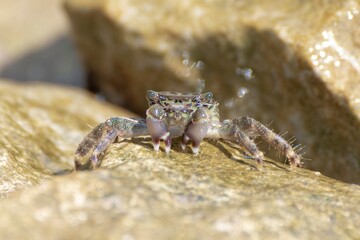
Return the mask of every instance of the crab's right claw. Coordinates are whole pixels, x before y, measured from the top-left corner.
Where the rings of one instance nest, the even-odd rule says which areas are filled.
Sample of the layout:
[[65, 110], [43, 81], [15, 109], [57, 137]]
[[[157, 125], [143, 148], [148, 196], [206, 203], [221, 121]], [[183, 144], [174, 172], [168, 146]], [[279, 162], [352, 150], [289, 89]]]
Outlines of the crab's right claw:
[[158, 151], [159, 149], [160, 144], [160, 140], [165, 140], [165, 150], [168, 154], [170, 152], [171, 144], [171, 140], [170, 135], [166, 122], [164, 118], [166, 115], [165, 111], [163, 109], [160, 105], [156, 104], [150, 107], [146, 112], [147, 116], [146, 121], [148, 131], [152, 139], [153, 146], [155, 151]]
[[[95, 169], [99, 164], [99, 155], [105, 152], [109, 147], [116, 139], [118, 137], [128, 138], [140, 136], [148, 135], [147, 128], [144, 119], [131, 118], [121, 117], [113, 117], [96, 126], [84, 139], [79, 145], [75, 153], [75, 170], [80, 170]], [[86, 159], [86, 162], [82, 164], [82, 159]]]

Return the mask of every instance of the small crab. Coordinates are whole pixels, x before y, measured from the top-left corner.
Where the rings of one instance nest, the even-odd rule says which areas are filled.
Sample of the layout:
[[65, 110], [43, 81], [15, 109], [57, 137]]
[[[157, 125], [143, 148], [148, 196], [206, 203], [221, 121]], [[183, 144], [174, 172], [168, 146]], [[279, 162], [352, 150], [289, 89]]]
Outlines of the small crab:
[[[99, 155], [105, 152], [110, 145], [118, 138], [130, 138], [146, 136], [150, 136], [152, 141], [155, 152], [159, 150], [161, 140], [165, 140], [165, 152], [170, 153], [172, 139], [178, 137], [182, 138], [181, 148], [184, 150], [188, 141], [192, 142], [192, 152], [196, 155], [198, 154], [201, 141], [205, 138], [214, 139], [223, 139], [235, 142], [244, 147], [258, 163], [262, 163], [264, 158], [263, 154], [254, 143], [253, 138], [259, 136], [286, 156], [291, 166], [301, 167], [301, 157], [286, 140], [262, 124], [252, 118], [245, 116], [229, 120], [220, 121], [219, 115], [218, 104], [214, 99], [212, 92], [202, 93], [190, 93], [168, 92], [166, 91], [158, 92], [148, 89], [147, 96], [149, 107], [146, 113], [146, 119], [138, 118], [116, 117], [112, 117], [96, 126], [84, 139], [77, 148], [75, 155], [75, 169], [80, 170], [90, 168], [96, 168], [99, 164]], [[79, 160], [87, 157], [87, 161], [83, 166]]]

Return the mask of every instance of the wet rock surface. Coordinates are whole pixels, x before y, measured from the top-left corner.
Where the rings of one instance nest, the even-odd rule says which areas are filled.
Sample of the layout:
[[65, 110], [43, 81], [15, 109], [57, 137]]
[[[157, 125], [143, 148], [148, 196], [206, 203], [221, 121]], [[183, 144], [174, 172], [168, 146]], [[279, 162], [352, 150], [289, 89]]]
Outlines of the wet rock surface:
[[202, 144], [200, 154], [194, 157], [188, 147], [185, 152], [181, 150], [179, 141], [175, 141], [170, 154], [164, 153], [163, 147], [159, 153], [154, 152], [149, 139], [141, 138], [112, 144], [104, 156], [100, 168], [93, 171], [72, 172], [74, 150], [85, 134], [89, 131], [88, 124], [93, 126], [109, 116], [126, 114], [110, 106], [96, 102], [93, 97], [76, 90], [46, 85], [28, 86], [0, 82], [1, 98], [0, 139], [1, 153], [0, 157], [1, 185], [1, 198], [0, 219], [0, 238], [27, 239], [183, 239], [237, 239], [241, 238], [264, 239], [309, 239], [313, 238], [334, 239], [359, 239], [360, 233], [357, 224], [360, 220], [358, 205], [360, 198], [360, 186], [343, 183], [306, 169], [291, 169], [280, 162], [267, 159], [261, 168], [251, 159], [245, 157], [241, 148], [216, 141], [207, 141]]
[[279, 132], [289, 132], [289, 138], [295, 136], [298, 142], [306, 146], [307, 157], [313, 159], [307, 166], [328, 175], [344, 181], [360, 183], [360, 155], [359, 138], [360, 126], [359, 43], [359, 2], [350, 0], [334, 2], [272, 1], [195, 1], [177, 2], [162, 0], [149, 2], [140, 0], [134, 1], [66, 0], [66, 9], [71, 21], [75, 39], [88, 70], [91, 85], [105, 94], [108, 99], [117, 103], [126, 104], [139, 113], [143, 113], [146, 107], [144, 96], [147, 89], [181, 91], [195, 91], [198, 79], [206, 80], [206, 90], [213, 91], [222, 106], [221, 111], [224, 119], [248, 114], [266, 124], [270, 123]]
[[[79, 90], [42, 84], [26, 85], [16, 84], [6, 81], [0, 81], [0, 183], [0, 197], [5, 197], [9, 194], [20, 189], [36, 185], [52, 176], [69, 171], [73, 168], [73, 155], [77, 145], [92, 126], [112, 115], [117, 115], [126, 113], [110, 108], [101, 109], [102, 105]], [[98, 109], [95, 115], [93, 111], [94, 107]]]

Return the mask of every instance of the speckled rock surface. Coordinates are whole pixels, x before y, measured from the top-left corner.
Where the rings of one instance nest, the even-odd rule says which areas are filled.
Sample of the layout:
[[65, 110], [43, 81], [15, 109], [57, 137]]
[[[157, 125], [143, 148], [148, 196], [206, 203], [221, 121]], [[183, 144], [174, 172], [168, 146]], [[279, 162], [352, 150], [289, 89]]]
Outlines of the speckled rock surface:
[[358, 224], [360, 216], [358, 205], [360, 198], [360, 186], [341, 182], [324, 176], [317, 172], [299, 168], [291, 170], [280, 162], [267, 159], [260, 170], [253, 160], [245, 158], [241, 149], [234, 145], [227, 145], [218, 141], [203, 142], [199, 156], [194, 157], [189, 149], [182, 151], [177, 140], [168, 156], [162, 151], [155, 153], [149, 139], [141, 138], [113, 144], [103, 157], [101, 168], [93, 171], [72, 172], [74, 149], [89, 130], [88, 125], [92, 125], [112, 115], [129, 115], [110, 106], [96, 102], [93, 97], [77, 90], [46, 85], [17, 85], [7, 82], [0, 82], [0, 174], [0, 201], [0, 239], [192, 239], [333, 239], [360, 239]]
[[148, 141], [139, 140], [112, 145], [102, 162], [102, 168], [94, 171], [79, 172], [57, 177], [40, 185], [14, 195], [1, 203], [0, 216], [0, 237], [12, 236], [18, 239], [26, 239], [28, 235], [33, 239], [41, 239], [45, 236], [51, 239], [210, 239], [240, 239], [244, 238], [259, 239], [311, 239], [315, 238], [324, 239], [359, 239], [360, 233], [357, 224], [360, 220], [358, 205], [360, 197], [360, 186], [342, 183], [303, 169], [289, 171], [287, 166], [267, 160], [262, 171], [258, 171], [253, 161], [230, 155], [237, 152], [218, 143], [205, 143], [201, 154], [196, 159], [190, 154], [181, 152], [179, 147], [175, 147], [168, 157], [165, 153], [155, 153]]
[[194, 91], [198, 79], [204, 79], [208, 90], [212, 90], [222, 104], [221, 110], [224, 117], [231, 118], [241, 115], [249, 115], [265, 123], [269, 123], [280, 132], [289, 131], [288, 137], [296, 136], [297, 142], [305, 145], [308, 158], [314, 159], [307, 166], [344, 181], [360, 183], [360, 120], [360, 78], [359, 17], [360, 2], [355, 0], [335, 1], [246, 1], [182, 1], [158, 0], [154, 1], [100, 0], [66, 0], [66, 9], [71, 21], [75, 39], [91, 77], [90, 82], [113, 102], [126, 104], [139, 113], [143, 113], [147, 105], [143, 99], [146, 89], [185, 91]]
[[[52, 176], [65, 173], [73, 168], [73, 155], [77, 145], [91, 128], [88, 126], [93, 126], [110, 116], [115, 115], [126, 114], [121, 111], [105, 107], [87, 95], [78, 90], [42, 84], [28, 85], [15, 84], [7, 81], [0, 81], [0, 199], [15, 191], [35, 185]], [[93, 109], [97, 109], [95, 116]]]

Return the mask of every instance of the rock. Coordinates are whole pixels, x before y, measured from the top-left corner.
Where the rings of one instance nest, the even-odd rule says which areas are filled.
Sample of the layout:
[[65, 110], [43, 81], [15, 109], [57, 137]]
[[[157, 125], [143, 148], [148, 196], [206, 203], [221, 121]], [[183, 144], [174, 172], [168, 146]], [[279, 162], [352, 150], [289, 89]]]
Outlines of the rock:
[[0, 195], [0, 199], [17, 190], [35, 185], [56, 175], [72, 171], [74, 165], [73, 158], [77, 145], [91, 128], [88, 126], [93, 126], [112, 115], [126, 115], [126, 112], [104, 107], [93, 98], [79, 90], [42, 84], [34, 85], [23, 85], [0, 81]]
[[0, 212], [0, 239], [55, 239], [210, 239], [241, 239], [246, 238], [265, 239], [308, 239], [314, 236], [325, 239], [360, 239], [358, 224], [360, 217], [358, 206], [360, 195], [360, 186], [342, 183], [312, 171], [298, 168], [290, 170], [289, 166], [269, 159], [260, 167], [251, 159], [245, 158], [243, 150], [235, 144], [230, 145], [217, 141], [207, 141], [202, 144], [200, 154], [194, 158], [190, 149], [182, 152], [179, 141], [175, 141], [170, 154], [165, 154], [162, 149], [159, 153], [154, 152], [149, 139], [141, 138], [114, 143], [104, 155], [100, 168], [93, 171], [72, 172], [75, 148], [89, 130], [88, 124], [93, 126], [112, 115], [132, 115], [106, 104], [95, 101], [94, 97], [79, 90], [49, 85], [21, 85], [0, 81], [0, 147], [0, 194], [2, 198]]
[[9, 78], [22, 81], [43, 81], [74, 85], [79, 86], [85, 86], [84, 72], [71, 40], [67, 25], [66, 17], [62, 10], [62, 0], [35, 0], [30, 2], [25, 0], [14, 1], [10, 0], [1, 0], [0, 35], [0, 78]]
[[182, 91], [193, 91], [196, 87], [198, 78], [206, 80], [206, 90], [212, 90], [222, 106], [221, 111], [224, 118], [232, 118], [236, 116], [249, 115], [265, 123], [273, 122], [272, 126], [279, 132], [289, 132], [288, 137], [296, 136], [297, 141], [306, 147], [307, 157], [313, 159], [305, 165], [329, 176], [349, 182], [360, 183], [360, 148], [358, 143], [360, 139], [360, 108], [359, 61], [360, 56], [358, 27], [360, 23], [359, 2], [352, 0], [338, 2], [304, 1], [205, 1], [137, 1], [67, 0], [65, 5], [74, 33], [74, 37], [82, 55], [93, 86], [106, 95], [112, 102], [126, 104], [139, 113], [143, 113], [147, 106], [144, 97], [146, 89]]
[[0, 211], [0, 237], [13, 236], [17, 239], [26, 239], [28, 235], [33, 239], [53, 238], [60, 239], [195, 239], [245, 239], [308, 239], [314, 237], [325, 239], [359, 239], [360, 233], [357, 224], [360, 220], [358, 205], [360, 197], [360, 186], [342, 183], [305, 169], [295, 169], [290, 172], [288, 166], [269, 160], [264, 164], [262, 172], [258, 170], [253, 160], [240, 157], [235, 149], [217, 142], [205, 142], [199, 155], [195, 158], [190, 152], [181, 152], [178, 141], [169, 155], [154, 152], [149, 141], [140, 139], [113, 144], [104, 158], [100, 169], [93, 171], [78, 172], [56, 177], [30, 189], [22, 191], [3, 202]]
[[[59, 35], [63, 34], [67, 30], [66, 19], [61, 11], [61, 0], [55, 0], [51, 1], [43, 0], [36, 0], [31, 3], [24, 0], [21, 0], [16, 3], [10, 0], [4, 0], [2, 3], [2, 16], [0, 20], [1, 34], [0, 44], [1, 56], [11, 61], [18, 57], [35, 49]], [[41, 12], [44, 14], [34, 14], [34, 12]], [[48, 21], [44, 25], [44, 17]], [[4, 63], [0, 60], [0, 67]]]

